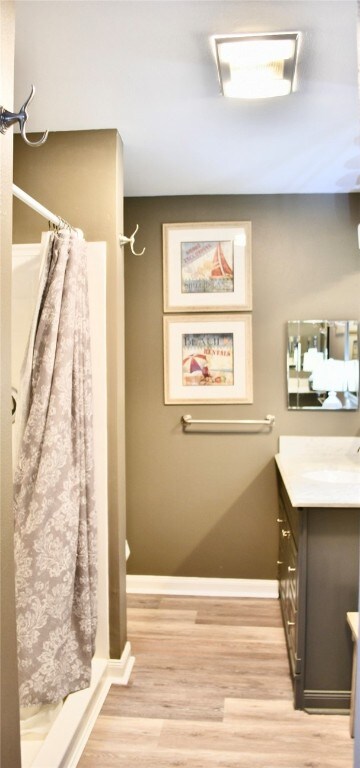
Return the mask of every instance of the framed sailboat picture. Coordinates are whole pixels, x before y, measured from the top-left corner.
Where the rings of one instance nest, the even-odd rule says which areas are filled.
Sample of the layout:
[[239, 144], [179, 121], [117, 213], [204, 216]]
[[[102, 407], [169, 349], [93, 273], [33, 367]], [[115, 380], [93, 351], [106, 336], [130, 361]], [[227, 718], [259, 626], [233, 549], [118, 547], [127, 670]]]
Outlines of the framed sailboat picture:
[[190, 403], [253, 403], [252, 366], [252, 336], [251, 315], [246, 313], [219, 315], [210, 313], [205, 315], [164, 315], [164, 340], [165, 404]]
[[163, 224], [163, 278], [164, 312], [247, 311], [252, 309], [251, 263], [251, 222], [215, 222], [213, 223], [187, 223]]

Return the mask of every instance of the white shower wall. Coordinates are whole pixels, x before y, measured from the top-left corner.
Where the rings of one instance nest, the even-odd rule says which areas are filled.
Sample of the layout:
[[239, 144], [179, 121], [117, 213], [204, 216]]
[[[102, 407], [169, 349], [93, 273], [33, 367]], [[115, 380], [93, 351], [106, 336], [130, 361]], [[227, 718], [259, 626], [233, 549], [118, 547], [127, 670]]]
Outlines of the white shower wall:
[[[107, 380], [106, 341], [106, 243], [102, 242], [87, 243], [90, 330], [93, 378], [93, 406], [95, 461], [95, 488], [98, 517], [98, 622], [95, 658], [93, 664], [93, 678], [99, 681], [109, 658], [108, 548], [107, 453]], [[41, 244], [13, 245], [12, 326], [12, 386], [18, 390], [20, 371], [26, 347], [37, 295]], [[45, 741], [43, 733], [29, 733], [22, 741], [22, 768], [46, 765], [46, 756], [49, 746], [46, 742], [50, 739], [52, 730], [60, 730], [56, 721]], [[89, 706], [89, 696], [84, 691], [70, 695], [57, 720], [66, 718], [65, 708], [69, 707], [72, 721], [81, 718], [81, 706]], [[55, 763], [56, 744], [52, 749], [53, 768], [68, 764], [60, 759]], [[64, 746], [66, 736], [63, 732], [61, 750], [65, 755]], [[46, 731], [46, 724], [35, 723], [40, 730]]]
[[108, 568], [108, 504], [107, 487], [108, 477], [107, 454], [107, 373], [106, 344], [106, 243], [102, 242], [87, 243], [90, 330], [92, 365], [93, 391], [93, 419], [95, 458], [95, 483], [96, 503], [98, 515], [98, 624], [96, 642], [96, 656], [103, 658], [109, 658], [109, 597]]

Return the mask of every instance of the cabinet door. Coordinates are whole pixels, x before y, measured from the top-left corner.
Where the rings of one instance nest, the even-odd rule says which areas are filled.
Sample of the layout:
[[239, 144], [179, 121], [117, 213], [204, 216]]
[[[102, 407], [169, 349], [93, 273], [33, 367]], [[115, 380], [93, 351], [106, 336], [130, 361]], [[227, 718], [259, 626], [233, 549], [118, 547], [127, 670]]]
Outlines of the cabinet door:
[[298, 656], [298, 650], [299, 644], [298, 640], [299, 634], [298, 609], [298, 554], [294, 539], [290, 536], [288, 540], [287, 575], [286, 615], [286, 624], [285, 629], [289, 651], [290, 660], [293, 674], [295, 675], [300, 673], [301, 664], [301, 660]]
[[286, 533], [287, 527], [285, 510], [280, 497], [279, 504], [279, 516], [277, 520], [279, 527], [279, 539], [278, 558], [277, 562], [278, 568], [279, 596], [282, 610], [284, 610], [285, 600], [286, 602], [287, 578], [288, 573], [287, 568], [287, 537]]
[[285, 507], [282, 499], [280, 495], [278, 525], [279, 523], [279, 548], [278, 563], [279, 595], [280, 599], [285, 633], [292, 675], [298, 675], [300, 671], [301, 661], [298, 656], [298, 555], [297, 548]]

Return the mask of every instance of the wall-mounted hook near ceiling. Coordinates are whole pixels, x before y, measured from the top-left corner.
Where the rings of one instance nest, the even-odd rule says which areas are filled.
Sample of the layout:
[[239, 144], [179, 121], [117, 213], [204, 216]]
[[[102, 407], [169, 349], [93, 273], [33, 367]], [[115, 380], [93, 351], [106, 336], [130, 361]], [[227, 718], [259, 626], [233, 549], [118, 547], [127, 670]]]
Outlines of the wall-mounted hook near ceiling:
[[48, 131], [45, 131], [42, 137], [38, 141], [34, 142], [29, 141], [26, 134], [26, 124], [28, 117], [27, 107], [34, 97], [35, 91], [34, 85], [32, 85], [30, 94], [20, 109], [19, 113], [13, 113], [7, 110], [2, 106], [0, 106], [0, 133], [5, 134], [8, 129], [17, 122], [19, 123], [21, 136], [27, 145], [35, 147], [42, 145], [46, 140], [48, 135]]
[[123, 235], [119, 235], [119, 244], [122, 246], [129, 244], [132, 252], [135, 256], [142, 256], [145, 251], [145, 246], [142, 251], [138, 253], [134, 249], [135, 236], [139, 228], [139, 226], [137, 223], [136, 228], [130, 238], [127, 237]]

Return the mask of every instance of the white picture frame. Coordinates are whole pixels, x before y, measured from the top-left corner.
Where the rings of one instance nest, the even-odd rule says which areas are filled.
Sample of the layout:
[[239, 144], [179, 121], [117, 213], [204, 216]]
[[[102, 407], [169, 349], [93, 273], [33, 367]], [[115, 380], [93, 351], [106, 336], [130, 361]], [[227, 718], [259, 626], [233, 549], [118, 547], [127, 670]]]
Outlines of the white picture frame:
[[248, 311], [252, 309], [251, 252], [251, 221], [225, 222], [171, 223], [163, 223], [163, 296], [165, 313], [203, 312]]
[[253, 403], [252, 344], [252, 319], [249, 313], [221, 315], [202, 315], [164, 316], [164, 404], [188, 404]]

